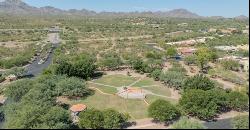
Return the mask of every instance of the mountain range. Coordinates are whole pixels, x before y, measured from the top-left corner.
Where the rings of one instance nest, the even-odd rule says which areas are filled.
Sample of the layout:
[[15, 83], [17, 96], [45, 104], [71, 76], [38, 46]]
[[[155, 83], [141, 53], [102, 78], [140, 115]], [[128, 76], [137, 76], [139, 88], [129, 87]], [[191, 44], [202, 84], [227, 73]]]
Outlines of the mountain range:
[[[3, 13], [13, 15], [71, 15], [90, 16], [101, 15], [114, 16], [118, 15], [119, 16], [127, 15], [132, 16], [150, 16], [167, 17], [186, 18], [207, 18], [199, 15], [195, 13], [189, 11], [185, 9], [175, 9], [170, 11], [162, 12], [161, 11], [155, 12], [149, 12], [151, 11], [145, 12], [127, 12], [129, 13], [121, 12], [103, 12], [97, 13], [97, 12], [84, 9], [80, 10], [72, 9], [68, 10], [64, 10], [49, 6], [47, 6], [39, 8], [31, 6], [25, 3], [21, 0], [5, 0], [4, 2], [0, 2], [0, 13]], [[235, 17], [235, 19], [248, 19], [248, 17], [242, 15], [240, 16]], [[215, 16], [211, 17], [208, 18], [218, 19], [224, 18], [221, 16]]]

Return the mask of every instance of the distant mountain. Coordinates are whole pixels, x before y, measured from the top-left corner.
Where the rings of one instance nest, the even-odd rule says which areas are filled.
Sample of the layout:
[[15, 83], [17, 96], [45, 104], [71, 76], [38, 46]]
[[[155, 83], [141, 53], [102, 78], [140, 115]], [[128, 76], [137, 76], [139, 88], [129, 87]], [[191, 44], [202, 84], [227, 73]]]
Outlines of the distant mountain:
[[[217, 16], [213, 17], [203, 17], [196, 14], [185, 9], [175, 9], [170, 11], [162, 12], [163, 11], [153, 12], [148, 11], [146, 12], [131, 12], [127, 13], [123, 12], [102, 12], [98, 13], [84, 9], [80, 10], [72, 9], [68, 10], [64, 10], [49, 6], [47, 6], [39, 8], [31, 6], [25, 3], [21, 0], [5, 0], [4, 2], [0, 2], [0, 13], [6, 13], [11, 15], [15, 14], [18, 15], [22, 14], [27, 15], [67, 15], [92, 16], [96, 15], [103, 16], [149, 16], [166, 17], [185, 18], [207, 18], [220, 19], [224, 17], [220, 17]], [[238, 19], [248, 19], [248, 17], [244, 16], [239, 16], [234, 18]]]
[[234, 19], [241, 20], [248, 20], [250, 18], [244, 15], [241, 15], [239, 16], [234, 17]]
[[163, 12], [163, 15], [169, 17], [185, 18], [200, 18], [202, 17], [185, 9], [175, 9], [167, 12]]

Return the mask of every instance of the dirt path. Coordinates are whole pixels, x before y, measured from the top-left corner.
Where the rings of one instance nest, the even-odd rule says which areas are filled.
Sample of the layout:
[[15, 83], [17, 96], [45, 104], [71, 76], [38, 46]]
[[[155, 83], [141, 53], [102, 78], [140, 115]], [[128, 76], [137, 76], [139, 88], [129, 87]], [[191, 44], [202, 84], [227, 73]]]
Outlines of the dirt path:
[[146, 118], [144, 119], [136, 120], [135, 123], [136, 121], [136, 125], [126, 128], [129, 129], [164, 129], [169, 128], [163, 125], [165, 124], [159, 124], [152, 122], [152, 119], [150, 118]]
[[216, 81], [221, 84], [222, 84], [224, 89], [235, 89], [235, 88], [237, 85], [231, 82], [223, 80], [224, 79], [218, 78], [209, 78], [212, 80]]
[[163, 72], [169, 71], [167, 70], [171, 68], [172, 68], [172, 64], [169, 62], [164, 62]]
[[109, 85], [98, 83], [93, 82], [89, 81], [87, 82], [89, 83], [99, 85], [109, 87], [117, 89], [117, 87]]
[[106, 93], [97, 88], [93, 87], [88, 87], [91, 89], [97, 90], [99, 92], [104, 95], [114, 96], [113, 95], [115, 94], [112, 94]]

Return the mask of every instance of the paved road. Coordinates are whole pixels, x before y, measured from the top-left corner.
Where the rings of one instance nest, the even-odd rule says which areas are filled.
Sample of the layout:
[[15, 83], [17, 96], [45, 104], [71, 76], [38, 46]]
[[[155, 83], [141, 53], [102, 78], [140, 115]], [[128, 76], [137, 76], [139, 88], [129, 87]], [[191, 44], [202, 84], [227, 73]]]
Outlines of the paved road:
[[50, 33], [49, 35], [48, 33], [48, 38], [54, 47], [53, 49], [52, 47], [52, 52], [50, 53], [49, 54], [46, 61], [42, 64], [38, 64], [39, 60], [40, 62], [40, 57], [38, 56], [34, 62], [27, 67], [27, 73], [24, 75], [29, 76], [37, 76], [39, 74], [52, 63], [52, 59], [54, 52], [55, 48], [58, 47], [59, 42], [60, 42], [59, 38], [59, 34], [57, 33]]

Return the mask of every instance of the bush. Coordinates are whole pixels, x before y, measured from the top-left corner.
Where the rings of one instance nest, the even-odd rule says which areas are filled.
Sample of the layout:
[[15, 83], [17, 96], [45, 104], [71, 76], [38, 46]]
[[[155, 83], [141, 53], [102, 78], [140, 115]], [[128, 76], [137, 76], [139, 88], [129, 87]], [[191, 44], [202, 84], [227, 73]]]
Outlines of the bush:
[[166, 72], [161, 74], [160, 76], [160, 80], [163, 81], [164, 81], [165, 84], [171, 86], [169, 87], [174, 87], [176, 89], [180, 89], [182, 86], [183, 82], [185, 79], [186, 78], [184, 74], [183, 73], [179, 73], [174, 71], [168, 71]]
[[92, 109], [88, 109], [88, 110], [81, 112], [79, 116], [80, 120], [79, 118], [79, 126], [80, 128], [93, 129], [99, 129], [103, 128], [104, 124], [104, 116], [102, 112], [98, 110]]
[[247, 109], [248, 107], [248, 103], [249, 99], [247, 95], [239, 92], [234, 91], [230, 93], [229, 94], [228, 96], [229, 100], [229, 104], [230, 108], [234, 109], [232, 110], [242, 111]]
[[123, 114], [118, 112], [118, 111], [112, 109], [108, 109], [103, 111], [104, 119], [104, 128], [107, 129], [120, 129], [122, 127], [123, 123], [127, 122], [128, 118], [129, 117]]
[[232, 70], [235, 71], [239, 70], [240, 65], [238, 61], [232, 60], [224, 60], [220, 62], [224, 69], [228, 70]]
[[196, 89], [209, 90], [214, 88], [215, 86], [215, 85], [209, 78], [204, 76], [205, 75], [195, 75], [195, 76], [187, 78], [184, 82], [183, 85], [184, 90], [191, 89]]
[[181, 119], [173, 124], [172, 128], [177, 129], [205, 129], [205, 127], [200, 122], [196, 121], [191, 121], [193, 120], [186, 118], [188, 117], [182, 117]]
[[188, 65], [193, 64], [197, 63], [196, 62], [196, 57], [193, 55], [191, 55], [184, 58], [184, 63]]
[[157, 69], [153, 71], [150, 75], [151, 76], [157, 81], [160, 79], [160, 76], [162, 72], [160, 69]]
[[169, 102], [168, 101], [159, 99], [160, 100], [157, 100], [151, 104], [150, 105], [148, 109], [149, 116], [155, 119], [155, 120], [162, 121], [160, 122], [168, 121], [166, 122], [171, 121], [177, 119], [180, 115], [180, 114], [179, 110]]
[[249, 116], [247, 115], [243, 115], [245, 116], [238, 116], [234, 118], [233, 118], [232, 122], [234, 130], [235, 129], [249, 129]]

